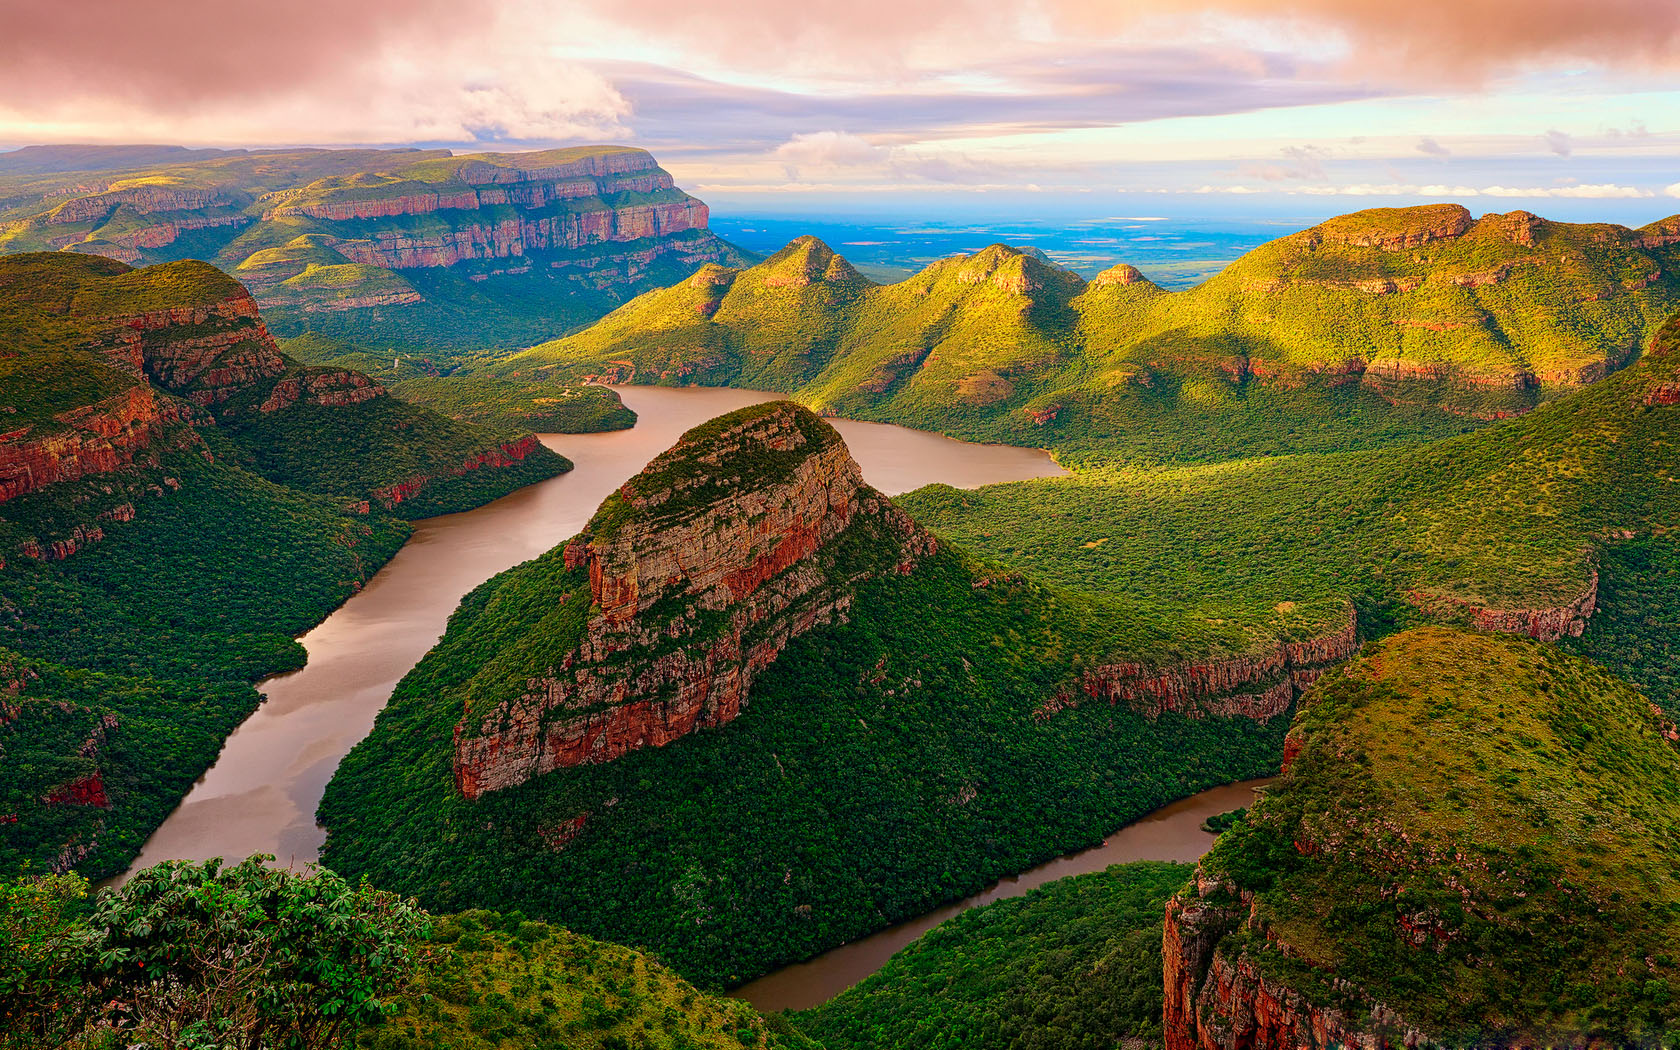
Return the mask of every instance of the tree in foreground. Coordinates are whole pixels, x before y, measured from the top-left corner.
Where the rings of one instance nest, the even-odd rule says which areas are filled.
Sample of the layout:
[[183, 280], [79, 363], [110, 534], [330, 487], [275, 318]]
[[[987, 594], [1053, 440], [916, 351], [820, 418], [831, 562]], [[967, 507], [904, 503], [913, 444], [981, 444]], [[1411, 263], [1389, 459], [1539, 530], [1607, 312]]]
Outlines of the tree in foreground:
[[120, 1045], [172, 1050], [307, 1050], [339, 1045], [355, 1029], [384, 1017], [390, 997], [400, 991], [420, 966], [428, 917], [411, 901], [363, 885], [355, 887], [325, 869], [298, 872], [268, 867], [260, 854], [238, 864], [169, 862], [142, 871], [119, 890], [101, 895], [85, 918], [71, 918], [85, 887], [42, 878], [5, 887], [0, 936], [28, 951], [8, 954], [0, 980], [0, 1010], [8, 1014], [7, 1032], [37, 1031], [32, 1047], [75, 1038], [77, 1027], [92, 1047], [103, 1032], [120, 1037]]

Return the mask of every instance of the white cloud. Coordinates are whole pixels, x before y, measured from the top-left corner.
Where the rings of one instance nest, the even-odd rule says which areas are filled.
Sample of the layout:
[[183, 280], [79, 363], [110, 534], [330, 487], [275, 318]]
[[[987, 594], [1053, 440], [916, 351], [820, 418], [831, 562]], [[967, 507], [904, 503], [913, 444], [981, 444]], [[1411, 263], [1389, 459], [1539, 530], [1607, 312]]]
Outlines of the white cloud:
[[1680, 198], [1680, 182], [1667, 186], [1663, 192], [1666, 196]]

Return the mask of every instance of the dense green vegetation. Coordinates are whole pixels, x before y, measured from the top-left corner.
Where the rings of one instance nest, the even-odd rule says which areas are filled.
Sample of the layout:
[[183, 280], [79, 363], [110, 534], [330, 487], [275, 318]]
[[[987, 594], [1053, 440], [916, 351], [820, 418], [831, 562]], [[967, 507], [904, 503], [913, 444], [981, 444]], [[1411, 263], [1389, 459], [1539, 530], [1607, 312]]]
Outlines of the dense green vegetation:
[[[289, 487], [356, 500], [369, 500], [400, 517], [417, 518], [469, 509], [571, 468], [569, 461], [539, 444], [521, 459], [503, 466], [475, 466], [483, 456], [501, 457], [497, 446], [511, 443], [489, 428], [448, 418], [430, 409], [388, 395], [351, 406], [326, 406], [301, 402], [280, 412], [224, 412], [221, 425], [204, 433], [217, 454], [269, 479]], [[419, 490], [394, 503], [388, 493], [407, 482]]]
[[[562, 769], [467, 803], [454, 789], [450, 740], [463, 709], [504, 699], [574, 646], [587, 612], [584, 570], [565, 568], [559, 549], [487, 582], [464, 600], [443, 640], [401, 683], [370, 736], [343, 761], [322, 802], [329, 861], [336, 869], [417, 895], [432, 908], [517, 907], [598, 937], [650, 946], [690, 978], [711, 985], [738, 982], [971, 891], [1055, 854], [1096, 843], [1107, 831], [1184, 794], [1275, 769], [1281, 726], [1234, 719], [1143, 718], [1126, 708], [1095, 704], [1037, 718], [1046, 696], [1104, 650], [1110, 626], [1088, 604], [947, 548], [905, 576], [886, 574], [858, 587], [848, 623], [795, 640], [754, 683], [750, 708], [733, 722], [666, 747], [636, 750], [608, 764]], [[830, 581], [846, 581], [895, 557], [885, 537], [853, 527], [811, 561]], [[680, 472], [706, 453], [704, 426], [686, 437], [683, 463], [655, 462], [656, 481], [631, 480], [630, 491], [691, 493], [697, 480]], [[590, 531], [607, 531], [628, 512], [628, 500], [614, 496]], [[678, 512], [654, 500], [656, 516]]]
[[[243, 296], [237, 283], [204, 263], [186, 262], [138, 270], [98, 257], [55, 254], [0, 257], [0, 335], [12, 350], [0, 365], [0, 407], [24, 478], [59, 456], [45, 441], [79, 442], [85, 450], [58, 481], [0, 503], [0, 644], [12, 669], [0, 729], [0, 870], [73, 867], [96, 877], [120, 872], [258, 699], [251, 682], [301, 665], [305, 653], [295, 640], [361, 587], [399, 548], [409, 529], [382, 511], [377, 495], [393, 486], [433, 478], [397, 507], [409, 517], [475, 506], [569, 466], [541, 447], [514, 466], [461, 470], [508, 439], [385, 395], [348, 405], [316, 405], [306, 396], [273, 412], [261, 410], [282, 383], [307, 383], [330, 370], [301, 368], [273, 351], [258, 320], [239, 314], [149, 329], [113, 357], [124, 316], [228, 302]], [[215, 369], [173, 371], [176, 344], [221, 347]], [[216, 376], [210, 407], [187, 407], [175, 397], [203, 392], [206, 373]], [[333, 373], [334, 390], [371, 390], [364, 377]], [[119, 422], [84, 425], [90, 405]], [[106, 446], [113, 433], [130, 444], [126, 454]], [[371, 515], [351, 505], [375, 497]]]
[[510, 914], [481, 911], [431, 917], [395, 895], [348, 883], [324, 868], [301, 873], [267, 866], [259, 855], [236, 865], [169, 862], [139, 872], [124, 885], [90, 899], [87, 880], [73, 874], [0, 881], [0, 1048], [94, 1050], [140, 1047], [174, 1050], [323, 1050], [351, 1045], [373, 1050], [746, 1050], [821, 1050], [783, 1020], [762, 1018], [744, 1003], [701, 993], [650, 956]]
[[1145, 862], [1112, 866], [1107, 871], [1057, 880], [1024, 896], [968, 910], [931, 931], [892, 958], [883, 969], [824, 1005], [792, 1015], [802, 1030], [834, 1050], [1106, 1050], [1137, 1040], [1160, 1043], [1162, 1015], [1162, 918], [1165, 901], [1184, 884], [1193, 869], [1186, 865]]
[[589, 433], [625, 429], [635, 425], [636, 416], [609, 387], [592, 385], [566, 386], [543, 380], [511, 380], [460, 373], [461, 361], [473, 356], [450, 352], [433, 357], [392, 348], [378, 352], [312, 332], [283, 341], [285, 352], [310, 364], [358, 370], [380, 380], [395, 396], [453, 419], [483, 426], [498, 433]]
[[1264, 245], [1195, 289], [1168, 294], [1122, 266], [1090, 282], [1004, 245], [941, 261], [898, 285], [875, 286], [813, 238], [801, 238], [761, 265], [743, 271], [707, 266], [681, 284], [644, 295], [583, 331], [528, 349], [493, 366], [498, 375], [608, 376], [626, 382], [731, 385], [785, 391], [818, 410], [939, 430], [968, 438], [1052, 447], [1065, 462], [1206, 460], [1279, 453], [1340, 451], [1441, 437], [1534, 404], [1622, 365], [1680, 300], [1669, 247], [1646, 248], [1645, 231], [1546, 222], [1519, 212], [1472, 222], [1456, 205], [1356, 213]]
[[327, 1050], [383, 1016], [424, 959], [419, 944], [428, 918], [409, 902], [366, 886], [353, 887], [326, 870], [305, 874], [264, 866], [273, 857], [253, 857], [239, 864], [166, 862], [138, 873], [120, 889], [103, 893], [87, 907], [87, 882], [73, 875], [0, 882], [0, 1046], [114, 1050], [118, 1047]]
[[358, 1036], [357, 1045], [370, 1050], [534, 1050], [563, 1047], [584, 1050], [821, 1050], [779, 1019], [764, 1019], [743, 1002], [700, 992], [650, 956], [509, 913], [475, 910], [436, 919], [428, 943], [430, 963], [417, 981], [395, 1000], [390, 1015]]
[[[0, 865], [10, 872], [27, 860], [46, 867], [68, 847], [77, 868], [96, 877], [119, 872], [219, 750], [224, 736], [257, 705], [252, 680], [303, 664], [304, 650], [293, 640], [353, 593], [396, 551], [408, 534], [405, 525], [382, 517], [345, 517], [337, 501], [310, 497], [191, 453], [159, 471], [179, 481], [179, 490], [144, 498], [132, 523], [106, 523], [104, 540], [60, 562], [13, 558], [0, 575], [0, 643], [19, 654], [7, 679], [18, 682], [17, 715], [0, 728], [8, 760], [0, 765], [0, 813], [19, 820], [0, 829]], [[112, 808], [40, 801], [52, 789], [97, 771]], [[9, 518], [18, 504], [55, 500], [61, 495], [51, 489], [5, 506]], [[97, 732], [101, 740], [90, 755], [83, 745]]]
[[1641, 363], [1526, 416], [1415, 449], [1281, 458], [1166, 469], [1092, 469], [1068, 478], [997, 485], [974, 493], [933, 486], [900, 499], [917, 518], [968, 546], [1060, 585], [1097, 594], [1125, 611], [1121, 640], [1135, 639], [1136, 652], [1206, 650], [1242, 633], [1276, 636], [1280, 606], [1307, 623], [1329, 623], [1345, 599], [1355, 601], [1365, 630], [1380, 633], [1416, 619], [1415, 602], [1447, 616], [1455, 609], [1428, 596], [1442, 596], [1498, 610], [1542, 609], [1566, 605], [1584, 590], [1595, 565], [1607, 602], [1581, 642], [1633, 674], [1669, 681], [1668, 640], [1659, 624], [1680, 501], [1674, 482], [1673, 406], [1644, 404], [1648, 395], [1673, 374], [1676, 358], [1654, 353]]
[[624, 405], [616, 392], [604, 386], [559, 386], [546, 382], [524, 382], [467, 376], [406, 379], [390, 387], [397, 397], [432, 409], [447, 416], [505, 430], [577, 434], [628, 429], [636, 423], [636, 414]]
[[1219, 949], [1230, 958], [1240, 953], [1316, 1002], [1344, 1006], [1351, 1017], [1364, 1017], [1376, 1001], [1448, 1045], [1603, 1039], [1629, 1045], [1672, 1039], [1680, 1026], [1675, 945], [1680, 932], [1680, 873], [1672, 863], [1680, 833], [1672, 801], [1680, 790], [1680, 752], [1646, 699], [1596, 665], [1527, 640], [1429, 627], [1394, 636], [1321, 681], [1304, 699], [1293, 730], [1302, 747], [1290, 769], [1204, 861], [1205, 872], [1257, 893], [1255, 926], [1231, 932]]

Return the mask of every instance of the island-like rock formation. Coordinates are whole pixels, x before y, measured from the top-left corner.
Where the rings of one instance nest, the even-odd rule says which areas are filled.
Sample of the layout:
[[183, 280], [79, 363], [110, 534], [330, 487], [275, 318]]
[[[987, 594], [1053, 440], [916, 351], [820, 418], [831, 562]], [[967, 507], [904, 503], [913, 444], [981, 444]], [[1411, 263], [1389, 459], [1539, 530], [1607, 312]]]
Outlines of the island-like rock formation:
[[517, 695], [472, 702], [455, 731], [454, 769], [458, 790], [470, 798], [515, 785], [557, 768], [611, 761], [635, 748], [664, 746], [694, 731], [727, 723], [741, 714], [755, 676], [796, 636], [845, 617], [859, 582], [884, 572], [908, 573], [935, 548], [935, 540], [867, 484], [836, 431], [807, 410], [783, 401], [733, 412], [692, 431], [613, 495], [560, 556], [577, 583], [560, 601], [574, 611], [575, 636], [552, 666], [534, 667]]

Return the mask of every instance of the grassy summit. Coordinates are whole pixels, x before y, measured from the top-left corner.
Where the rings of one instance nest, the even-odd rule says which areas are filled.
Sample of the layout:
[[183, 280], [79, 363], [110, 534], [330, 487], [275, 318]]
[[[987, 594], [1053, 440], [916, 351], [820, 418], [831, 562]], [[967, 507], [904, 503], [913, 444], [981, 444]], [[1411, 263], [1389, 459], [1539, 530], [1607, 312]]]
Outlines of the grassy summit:
[[706, 268], [681, 284], [642, 296], [591, 327], [511, 357], [497, 367], [505, 374], [608, 377], [630, 382], [741, 385], [789, 392], [818, 410], [938, 429], [968, 437], [1053, 446], [1067, 459], [1215, 459], [1240, 454], [1334, 450], [1449, 434], [1481, 420], [1521, 412], [1623, 365], [1680, 299], [1667, 220], [1642, 230], [1551, 222], [1519, 211], [1475, 220], [1456, 204], [1346, 215], [1256, 249], [1196, 289], [1168, 294], [1122, 265], [1090, 282], [1003, 244], [936, 263], [903, 283], [876, 287], [813, 238], [800, 238], [759, 266], [744, 270]]
[[1628, 1042], [1654, 1038], [1680, 1021], [1672, 989], [1680, 976], [1673, 946], [1680, 935], [1680, 875], [1673, 862], [1680, 835], [1672, 801], [1680, 787], [1680, 757], [1672, 727], [1639, 694], [1590, 663], [1525, 640], [1426, 628], [1394, 636], [1322, 682], [1305, 699], [1290, 739], [1295, 758], [1285, 775], [1203, 862], [1203, 875], [1255, 895], [1252, 918], [1218, 947], [1227, 959], [1245, 958], [1315, 1001], [1360, 1020], [1378, 1002], [1433, 1037], [1451, 1043], [1603, 1037]]

